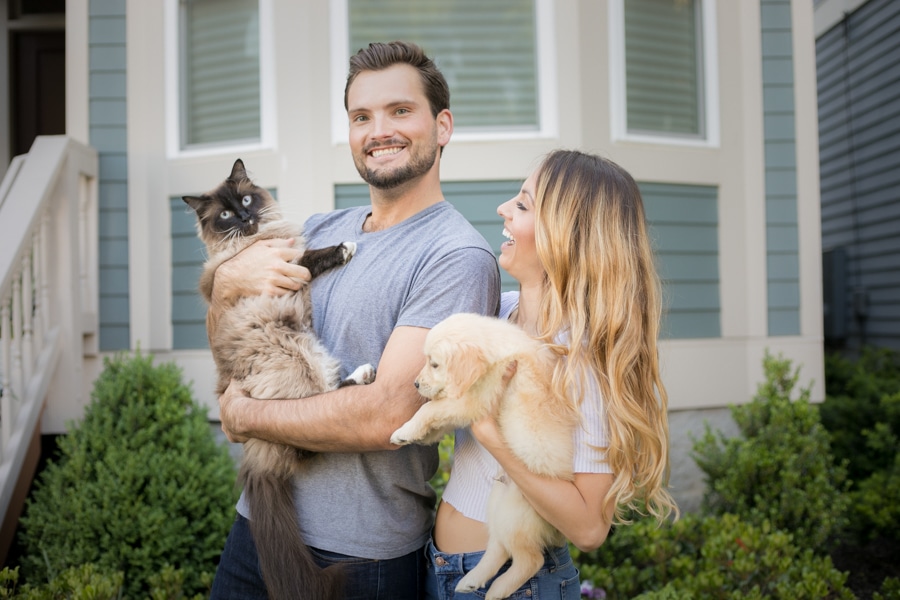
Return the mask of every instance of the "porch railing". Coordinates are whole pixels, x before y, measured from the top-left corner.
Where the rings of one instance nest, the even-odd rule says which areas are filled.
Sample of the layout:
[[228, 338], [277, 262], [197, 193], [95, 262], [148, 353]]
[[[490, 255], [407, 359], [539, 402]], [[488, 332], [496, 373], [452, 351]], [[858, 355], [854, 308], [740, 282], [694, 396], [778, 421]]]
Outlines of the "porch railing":
[[84, 356], [97, 353], [98, 294], [97, 277], [97, 188], [98, 160], [96, 150], [64, 136], [41, 136], [36, 139], [28, 154], [14, 158], [0, 187], [0, 518], [7, 513], [30, 443], [39, 430], [41, 414], [49, 404], [77, 401], [81, 393]]

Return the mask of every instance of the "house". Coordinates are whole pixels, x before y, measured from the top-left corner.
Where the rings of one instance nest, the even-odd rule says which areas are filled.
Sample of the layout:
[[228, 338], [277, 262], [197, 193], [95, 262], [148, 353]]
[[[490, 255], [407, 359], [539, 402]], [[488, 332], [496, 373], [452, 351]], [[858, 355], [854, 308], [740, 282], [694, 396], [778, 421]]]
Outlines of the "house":
[[900, 162], [900, 4], [887, 0], [831, 0], [818, 3], [815, 10], [816, 62], [818, 86], [824, 300], [824, 334], [827, 348], [855, 356], [865, 344], [900, 351]]
[[2, 455], [0, 508], [14, 525], [22, 492], [33, 467], [37, 435], [64, 432], [68, 421], [80, 417], [106, 354], [136, 348], [181, 365], [197, 396], [217, 419], [212, 358], [206, 347], [203, 306], [194, 289], [203, 254], [180, 196], [208, 190], [226, 176], [235, 158], [242, 157], [257, 182], [273, 191], [291, 218], [368, 201], [348, 152], [342, 94], [348, 56], [369, 41], [405, 38], [422, 43], [448, 76], [457, 130], [441, 161], [445, 193], [497, 248], [502, 238], [496, 206], [512, 196], [541, 155], [560, 146], [604, 154], [630, 170], [642, 188], [668, 297], [662, 357], [673, 437], [673, 491], [684, 508], [696, 507], [703, 481], [689, 456], [691, 434], [702, 434], [704, 420], [725, 429], [731, 420], [728, 405], [751, 399], [762, 376], [765, 350], [793, 359], [817, 401], [824, 397], [818, 138], [812, 5], [805, 0], [506, 0], [502, 2], [399, 2], [387, 0], [50, 0], [40, 3], [0, 0], [0, 68], [13, 85], [0, 99], [0, 138], [11, 141], [0, 149], [0, 256], [2, 323]]

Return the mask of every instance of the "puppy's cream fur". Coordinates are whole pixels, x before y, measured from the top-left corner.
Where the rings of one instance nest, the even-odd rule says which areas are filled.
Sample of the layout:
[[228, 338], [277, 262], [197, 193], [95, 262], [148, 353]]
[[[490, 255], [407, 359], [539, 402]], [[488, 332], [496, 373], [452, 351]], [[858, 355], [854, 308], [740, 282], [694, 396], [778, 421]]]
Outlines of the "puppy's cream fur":
[[[433, 444], [453, 429], [465, 427], [490, 414], [496, 415], [500, 429], [511, 451], [535, 474], [573, 480], [573, 430], [579, 419], [578, 409], [572, 402], [554, 392], [550, 382], [556, 357], [517, 326], [504, 320], [472, 314], [456, 314], [437, 324], [427, 335], [424, 347], [427, 362], [415, 381], [420, 394], [429, 399], [412, 418], [392, 435], [391, 442], [400, 445], [412, 443]], [[470, 592], [482, 587], [511, 558], [512, 564], [508, 571], [495, 580], [488, 591], [486, 598], [507, 598], [543, 566], [543, 548], [564, 544], [564, 537], [538, 514], [513, 482], [500, 472], [492, 488], [488, 506], [489, 541], [484, 557], [460, 582], [455, 591]], [[505, 387], [503, 379], [509, 365], [515, 361], [516, 371]]]

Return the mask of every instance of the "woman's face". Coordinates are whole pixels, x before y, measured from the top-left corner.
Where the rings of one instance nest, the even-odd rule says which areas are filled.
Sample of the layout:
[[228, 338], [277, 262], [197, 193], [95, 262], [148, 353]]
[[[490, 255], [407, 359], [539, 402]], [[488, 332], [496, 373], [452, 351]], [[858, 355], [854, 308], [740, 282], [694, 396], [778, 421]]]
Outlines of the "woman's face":
[[501, 244], [499, 262], [500, 266], [522, 284], [539, 283], [543, 280], [544, 271], [537, 254], [535, 243], [535, 186], [536, 174], [532, 173], [525, 182], [517, 195], [499, 206], [497, 211], [504, 221], [504, 236], [509, 240]]

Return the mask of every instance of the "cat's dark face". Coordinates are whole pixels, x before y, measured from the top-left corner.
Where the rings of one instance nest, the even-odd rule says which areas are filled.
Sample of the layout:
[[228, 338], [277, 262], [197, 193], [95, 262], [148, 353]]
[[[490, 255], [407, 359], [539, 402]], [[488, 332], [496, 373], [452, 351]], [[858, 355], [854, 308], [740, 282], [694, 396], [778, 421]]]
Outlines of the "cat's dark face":
[[231, 174], [218, 188], [200, 196], [186, 196], [182, 198], [195, 212], [198, 219], [198, 228], [201, 239], [209, 247], [241, 237], [250, 237], [257, 233], [261, 224], [280, 217], [276, 202], [266, 190], [255, 185], [247, 176], [242, 159], [236, 159]]

